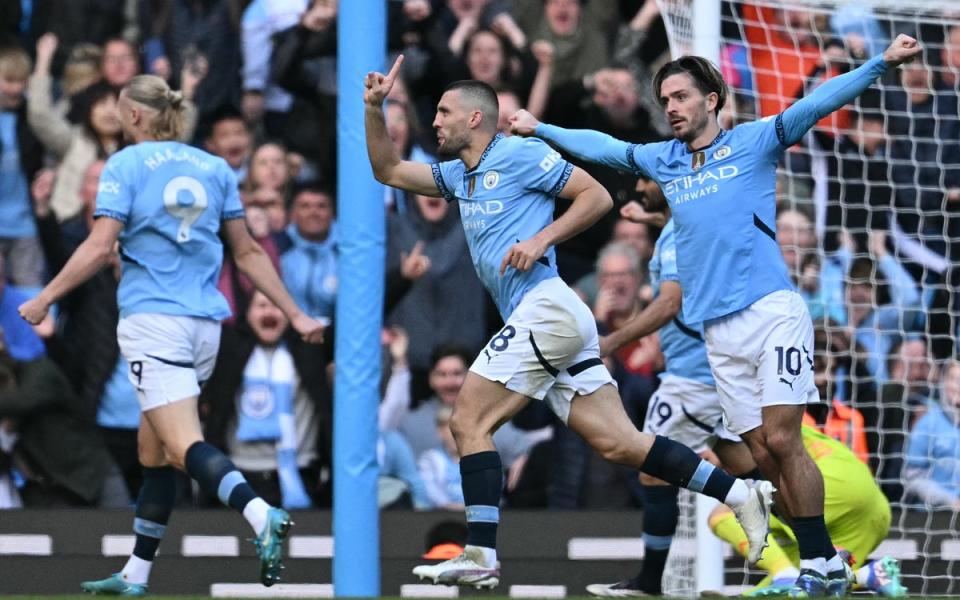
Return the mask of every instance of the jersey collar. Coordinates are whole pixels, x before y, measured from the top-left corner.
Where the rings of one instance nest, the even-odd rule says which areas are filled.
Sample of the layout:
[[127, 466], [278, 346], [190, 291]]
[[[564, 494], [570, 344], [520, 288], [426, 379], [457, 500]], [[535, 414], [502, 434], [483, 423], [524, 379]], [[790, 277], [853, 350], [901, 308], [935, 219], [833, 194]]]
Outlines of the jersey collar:
[[473, 168], [469, 169], [465, 172], [465, 176], [471, 174], [477, 171], [483, 162], [496, 144], [504, 137], [503, 133], [498, 132], [490, 141], [482, 154], [477, 164]]
[[701, 152], [706, 150], [714, 146], [720, 142], [727, 134], [728, 130], [721, 129], [717, 135], [711, 143], [703, 147], [690, 150], [685, 144], [684, 146], [688, 154], [691, 154], [695, 152]]

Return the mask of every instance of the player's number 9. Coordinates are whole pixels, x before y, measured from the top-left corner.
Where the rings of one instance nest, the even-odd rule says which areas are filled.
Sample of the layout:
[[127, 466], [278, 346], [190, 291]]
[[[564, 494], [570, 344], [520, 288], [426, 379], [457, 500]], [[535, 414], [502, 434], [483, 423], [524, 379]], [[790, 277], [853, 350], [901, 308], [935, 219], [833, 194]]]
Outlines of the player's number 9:
[[[178, 244], [190, 241], [190, 228], [208, 206], [208, 200], [206, 191], [202, 185], [197, 179], [187, 176], [179, 176], [170, 180], [164, 188], [163, 193], [163, 200], [165, 208], [170, 215], [181, 220], [177, 235]], [[192, 200], [188, 203], [182, 201], [187, 199]]]

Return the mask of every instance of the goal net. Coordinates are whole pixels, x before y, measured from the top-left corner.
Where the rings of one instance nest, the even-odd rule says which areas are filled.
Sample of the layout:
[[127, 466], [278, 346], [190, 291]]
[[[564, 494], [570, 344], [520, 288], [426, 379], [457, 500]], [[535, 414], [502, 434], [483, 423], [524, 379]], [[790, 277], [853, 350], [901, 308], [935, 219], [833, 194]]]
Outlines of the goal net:
[[[879, 53], [901, 32], [917, 38], [925, 49], [920, 60], [890, 71], [856, 101], [823, 120], [783, 158], [777, 175], [779, 241], [789, 268], [814, 317], [822, 378], [821, 395], [834, 402], [832, 415], [819, 418], [868, 462], [893, 511], [888, 538], [875, 553], [899, 558], [910, 594], [960, 594], [960, 527], [955, 500], [960, 479], [960, 460], [934, 435], [924, 435], [938, 412], [948, 416], [950, 360], [956, 353], [960, 247], [960, 4], [941, 0], [658, 0], [673, 55], [700, 53], [718, 62], [732, 96], [721, 118], [725, 127], [779, 113], [828, 78], [850, 70]], [[705, 543], [696, 528], [707, 518], [685, 494], [676, 546], [669, 561], [664, 590], [677, 596], [705, 589], [695, 567], [708, 552], [695, 550]], [[719, 564], [728, 593], [757, 582], [761, 573], [745, 569], [743, 560], [731, 556]]]

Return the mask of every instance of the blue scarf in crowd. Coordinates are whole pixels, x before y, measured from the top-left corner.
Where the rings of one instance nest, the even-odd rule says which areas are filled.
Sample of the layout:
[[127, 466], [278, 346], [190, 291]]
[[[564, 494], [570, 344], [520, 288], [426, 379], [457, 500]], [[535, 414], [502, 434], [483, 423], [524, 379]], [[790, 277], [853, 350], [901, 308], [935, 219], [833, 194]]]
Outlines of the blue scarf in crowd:
[[261, 346], [256, 346], [245, 367], [243, 387], [238, 415], [237, 439], [242, 442], [276, 441], [278, 471], [283, 507], [289, 509], [307, 508], [312, 505], [300, 476], [296, 455], [297, 443], [294, 408], [294, 387], [296, 374], [292, 356], [284, 346], [275, 347], [271, 357]]

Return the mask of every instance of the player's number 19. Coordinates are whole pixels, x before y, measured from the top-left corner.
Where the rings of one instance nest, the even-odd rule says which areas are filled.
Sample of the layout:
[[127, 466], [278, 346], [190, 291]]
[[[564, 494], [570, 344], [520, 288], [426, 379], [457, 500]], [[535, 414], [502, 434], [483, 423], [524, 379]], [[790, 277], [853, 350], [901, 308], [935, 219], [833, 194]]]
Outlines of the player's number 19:
[[[197, 179], [187, 176], [179, 176], [170, 180], [164, 188], [163, 193], [163, 201], [167, 212], [176, 218], [181, 220], [177, 235], [178, 244], [190, 241], [190, 228], [208, 206], [208, 200], [206, 191], [202, 185]], [[184, 202], [189, 199], [190, 203]]]

